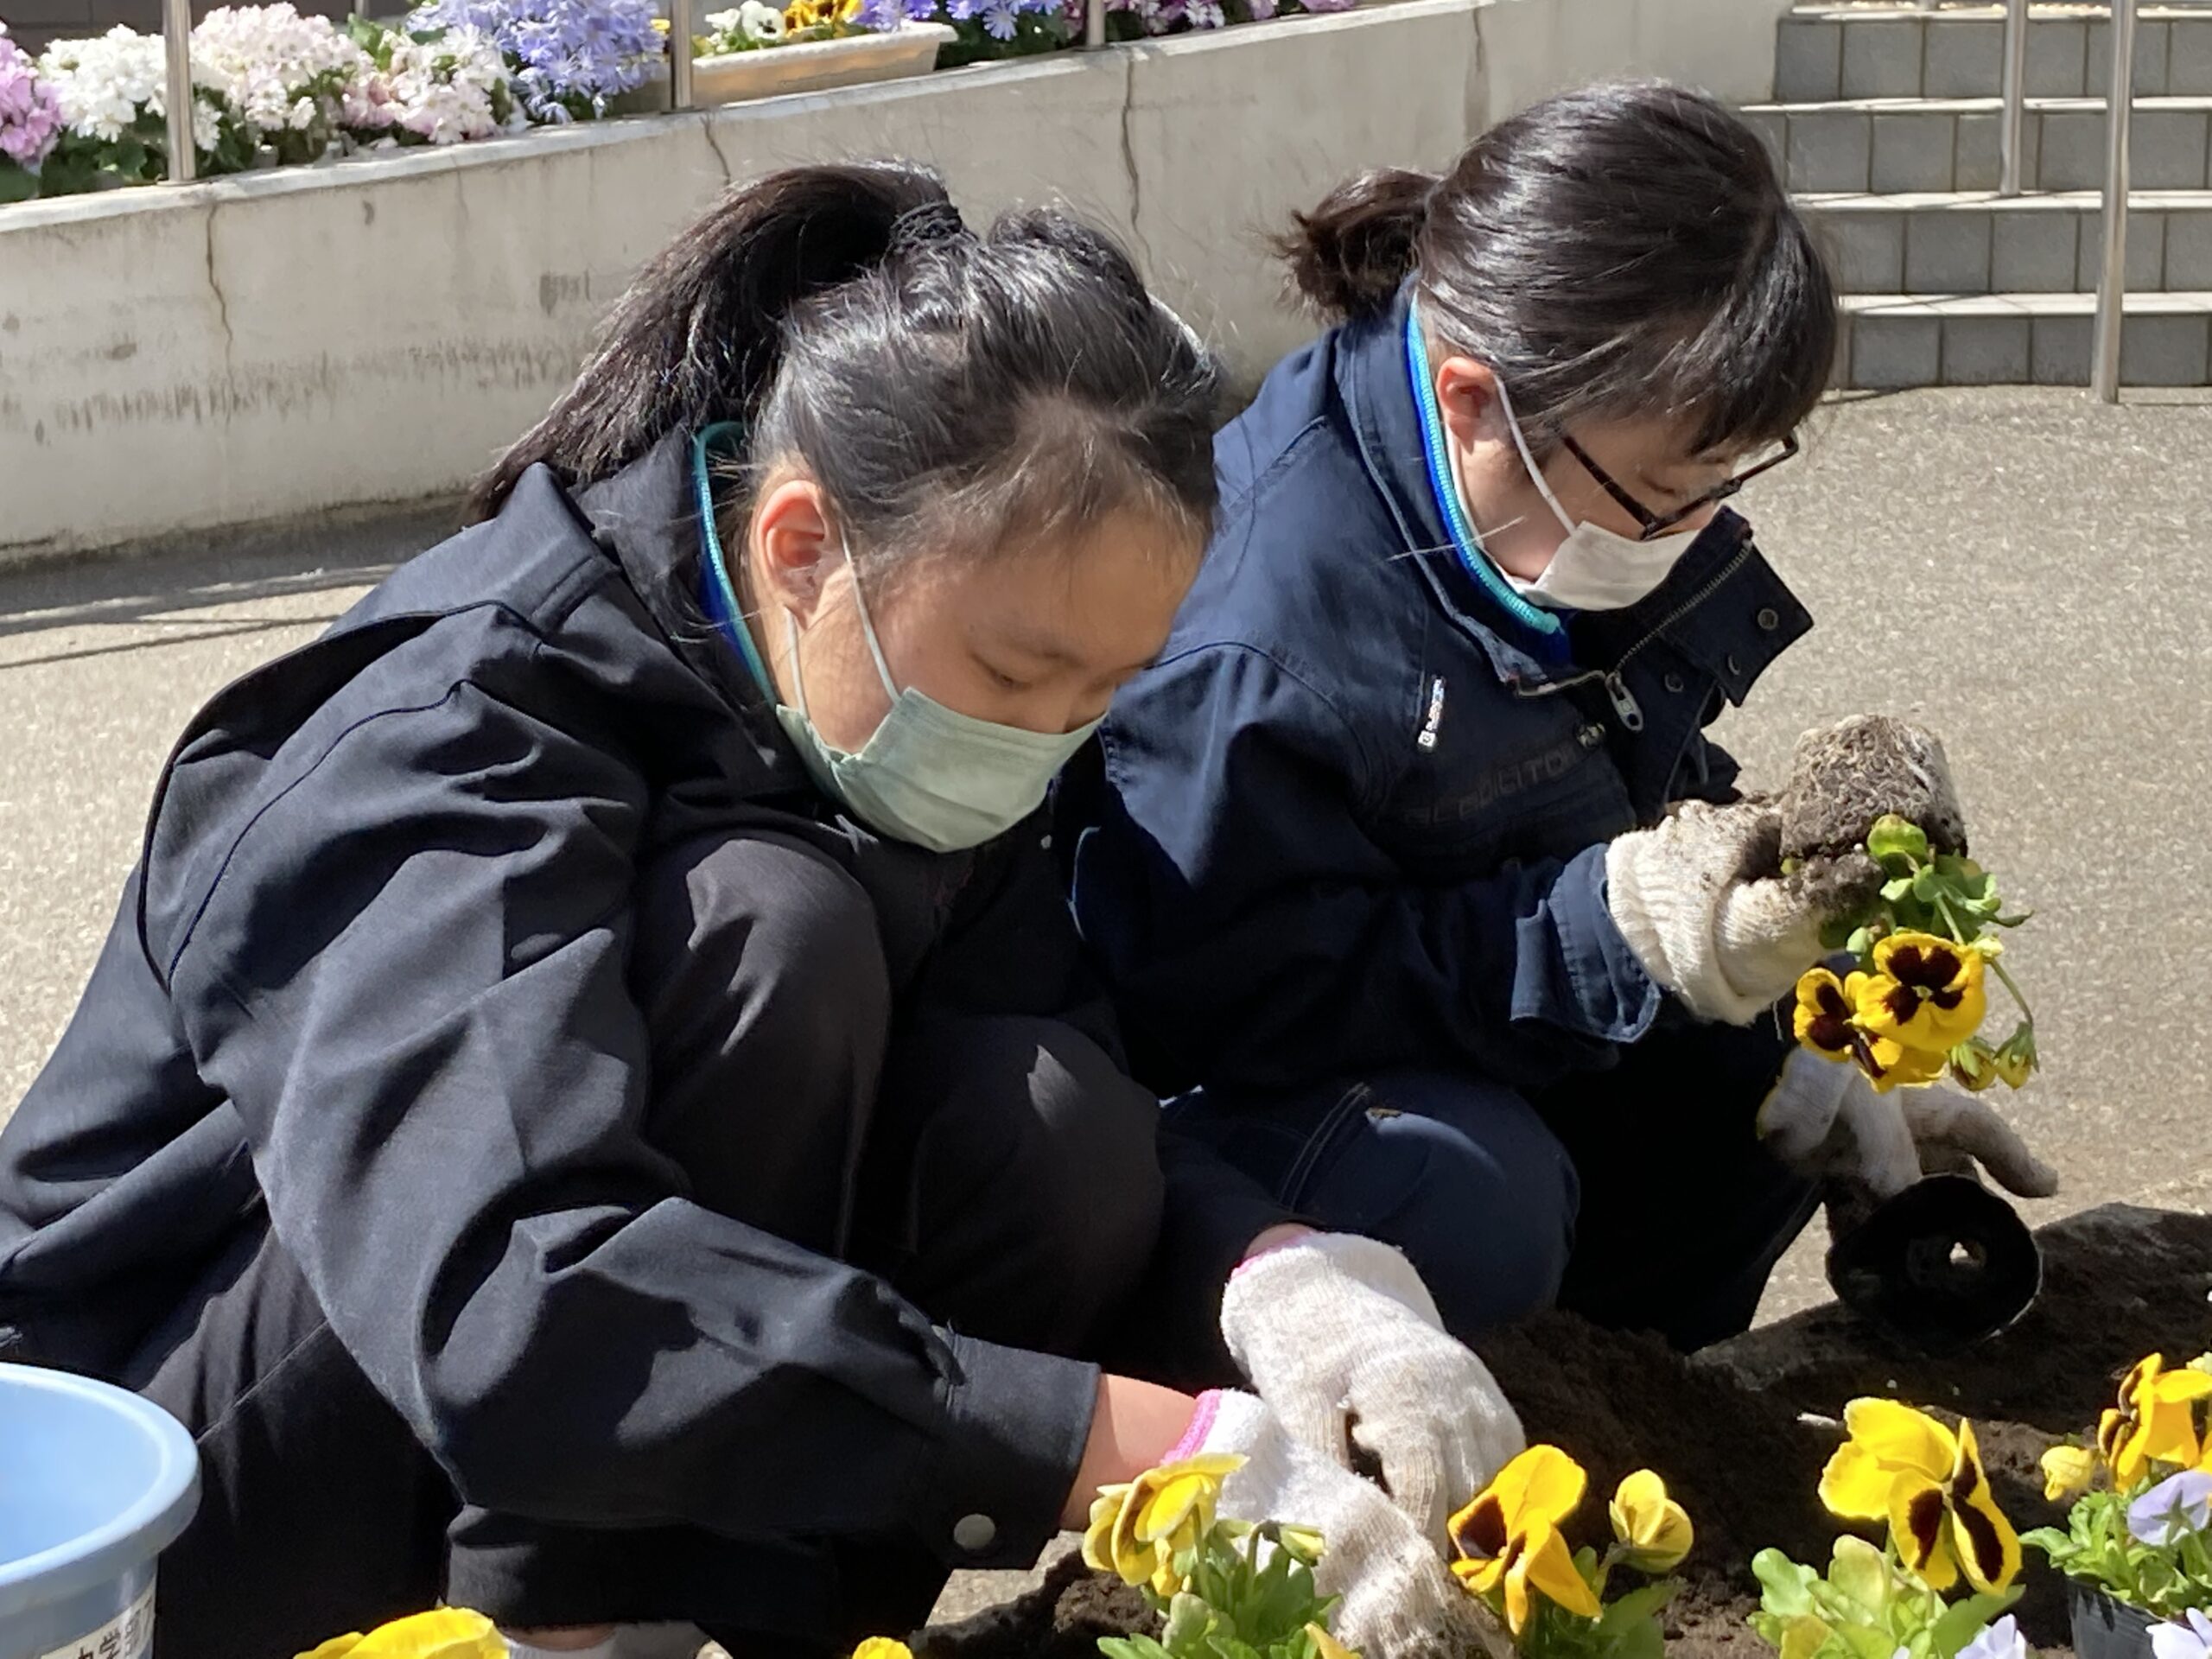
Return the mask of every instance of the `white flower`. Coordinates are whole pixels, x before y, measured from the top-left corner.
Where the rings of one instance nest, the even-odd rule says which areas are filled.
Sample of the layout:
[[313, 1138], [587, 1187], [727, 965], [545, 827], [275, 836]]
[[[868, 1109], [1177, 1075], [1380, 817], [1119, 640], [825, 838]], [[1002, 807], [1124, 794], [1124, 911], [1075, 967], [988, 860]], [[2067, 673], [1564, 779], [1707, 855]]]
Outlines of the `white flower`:
[[2153, 1624], [2149, 1634], [2155, 1659], [2206, 1659], [2212, 1652], [2212, 1621], [2201, 1611], [2190, 1610], [2186, 1613], [2186, 1624], [2178, 1621]]
[[320, 115], [335, 115], [347, 92], [372, 72], [372, 62], [359, 47], [325, 16], [302, 16], [289, 0], [278, 0], [275, 4], [218, 8], [194, 29], [192, 41], [195, 82], [213, 88], [255, 135], [309, 130]]
[[736, 14], [740, 27], [747, 35], [756, 41], [771, 41], [780, 40], [785, 33], [785, 17], [780, 10], [760, 0], [742, 0]]
[[39, 73], [54, 89], [64, 123], [79, 137], [111, 142], [121, 137], [143, 111], [165, 115], [166, 62], [162, 41], [118, 24], [101, 38], [54, 41], [39, 57]]
[[397, 125], [435, 144], [448, 144], [491, 136], [499, 129], [493, 111], [493, 92], [508, 80], [506, 65], [497, 46], [481, 31], [464, 26], [448, 30], [439, 41], [427, 45], [403, 38], [394, 43], [389, 79], [374, 92], [388, 112], [375, 125]]
[[2018, 1632], [2014, 1617], [2008, 1613], [1986, 1627], [1961, 1650], [1957, 1659], [2028, 1659], [2029, 1650], [2025, 1637]]

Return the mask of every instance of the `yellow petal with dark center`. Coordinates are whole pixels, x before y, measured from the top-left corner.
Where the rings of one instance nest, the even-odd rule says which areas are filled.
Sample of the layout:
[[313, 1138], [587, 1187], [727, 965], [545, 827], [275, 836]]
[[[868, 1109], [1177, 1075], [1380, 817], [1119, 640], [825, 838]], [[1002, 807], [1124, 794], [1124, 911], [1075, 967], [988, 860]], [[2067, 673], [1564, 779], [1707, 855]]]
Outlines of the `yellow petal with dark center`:
[[1479, 1495], [1449, 1522], [1449, 1534], [1456, 1548], [1466, 1558], [1478, 1561], [1494, 1560], [1504, 1554], [1510, 1535], [1503, 1507], [1494, 1485]]
[[1995, 1502], [1970, 1422], [1961, 1422], [1958, 1460], [1948, 1494], [1953, 1522], [1952, 1548], [1970, 1583], [1979, 1591], [1990, 1593], [2007, 1588], [2021, 1569], [2021, 1548], [2016, 1530]]
[[1956, 1568], [1948, 1548], [1948, 1509], [1940, 1484], [1912, 1476], [1900, 1477], [1891, 1496], [1890, 1516], [1892, 1538], [1902, 1562], [1938, 1592], [1948, 1589], [1956, 1580]]

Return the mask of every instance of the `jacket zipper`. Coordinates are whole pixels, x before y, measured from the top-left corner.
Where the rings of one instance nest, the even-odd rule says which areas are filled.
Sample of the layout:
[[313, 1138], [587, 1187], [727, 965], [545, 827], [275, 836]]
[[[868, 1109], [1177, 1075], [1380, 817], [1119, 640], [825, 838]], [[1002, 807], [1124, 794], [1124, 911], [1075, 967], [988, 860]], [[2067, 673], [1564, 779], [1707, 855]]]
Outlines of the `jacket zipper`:
[[1622, 653], [1611, 670], [1588, 671], [1563, 679], [1528, 686], [1514, 683], [1515, 695], [1532, 699], [1556, 695], [1582, 685], [1600, 683], [1624, 729], [1634, 734], [1643, 729], [1644, 717], [1639, 702], [1625, 683], [1623, 671], [1655, 639], [1711, 599], [1749, 559], [1755, 549], [1752, 537], [1742, 537], [1737, 553], [1716, 573]]

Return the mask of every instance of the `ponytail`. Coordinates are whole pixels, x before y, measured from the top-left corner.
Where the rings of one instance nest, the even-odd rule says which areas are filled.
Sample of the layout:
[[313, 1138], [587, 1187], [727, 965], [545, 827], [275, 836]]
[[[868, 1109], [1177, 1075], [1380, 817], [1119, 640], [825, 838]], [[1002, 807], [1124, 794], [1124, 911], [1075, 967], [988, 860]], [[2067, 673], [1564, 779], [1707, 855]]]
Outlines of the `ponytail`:
[[1439, 181], [1433, 175], [1402, 169], [1383, 169], [1363, 174], [1335, 190], [1311, 212], [1294, 215], [1294, 231], [1276, 241], [1276, 251], [1289, 267], [1289, 286], [1307, 308], [1332, 323], [1386, 311], [1416, 262], [1415, 247]]
[[785, 320], [807, 298], [845, 284], [885, 261], [917, 226], [951, 228], [959, 222], [940, 180], [927, 169], [896, 162], [802, 167], [778, 172], [733, 192], [649, 263], [614, 307], [587, 363], [571, 387], [473, 488], [467, 505], [473, 520], [493, 517], [529, 467], [546, 463], [570, 486], [586, 486], [619, 472], [671, 431], [693, 431], [718, 420], [749, 421], [774, 377]]

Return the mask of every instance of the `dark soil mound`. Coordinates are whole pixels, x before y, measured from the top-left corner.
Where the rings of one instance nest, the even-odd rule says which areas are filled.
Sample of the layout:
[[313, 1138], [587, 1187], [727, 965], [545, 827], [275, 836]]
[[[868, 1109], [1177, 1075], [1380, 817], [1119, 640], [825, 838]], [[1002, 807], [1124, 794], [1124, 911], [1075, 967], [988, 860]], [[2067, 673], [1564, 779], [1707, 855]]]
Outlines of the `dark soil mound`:
[[[2037, 1459], [2049, 1444], [2091, 1423], [2126, 1367], [2153, 1348], [2179, 1358], [2212, 1346], [2212, 1217], [2111, 1206], [2042, 1230], [2045, 1287], [2035, 1309], [2011, 1330], [1968, 1352], [1933, 1360], [1896, 1349], [1839, 1308], [1822, 1308], [1686, 1359], [1650, 1337], [1605, 1332], [1568, 1314], [1548, 1314], [1480, 1344], [1502, 1387], [1520, 1409], [1531, 1439], [1562, 1445], [1591, 1471], [1591, 1490], [1577, 1523], [1581, 1542], [1605, 1536], [1605, 1500], [1618, 1479], [1640, 1466], [1657, 1469], [1693, 1516], [1699, 1534], [1669, 1630], [1673, 1659], [1749, 1659], [1769, 1652], [1744, 1625], [1758, 1599], [1748, 1562], [1760, 1548], [1778, 1547], [1802, 1561], [1824, 1566], [1838, 1525], [1821, 1510], [1815, 1488], [1849, 1399], [1878, 1394], [1974, 1420], [1999, 1501], [2022, 1531], [2056, 1521], [2058, 1510], [2044, 1501]], [[927, 1637], [921, 1659], [1093, 1659], [1096, 1636], [1147, 1627], [1141, 1599], [1067, 1561], [1034, 1596]], [[2063, 1649], [2069, 1643], [2061, 1583], [2031, 1551], [2019, 1623], [2037, 1647]]]

